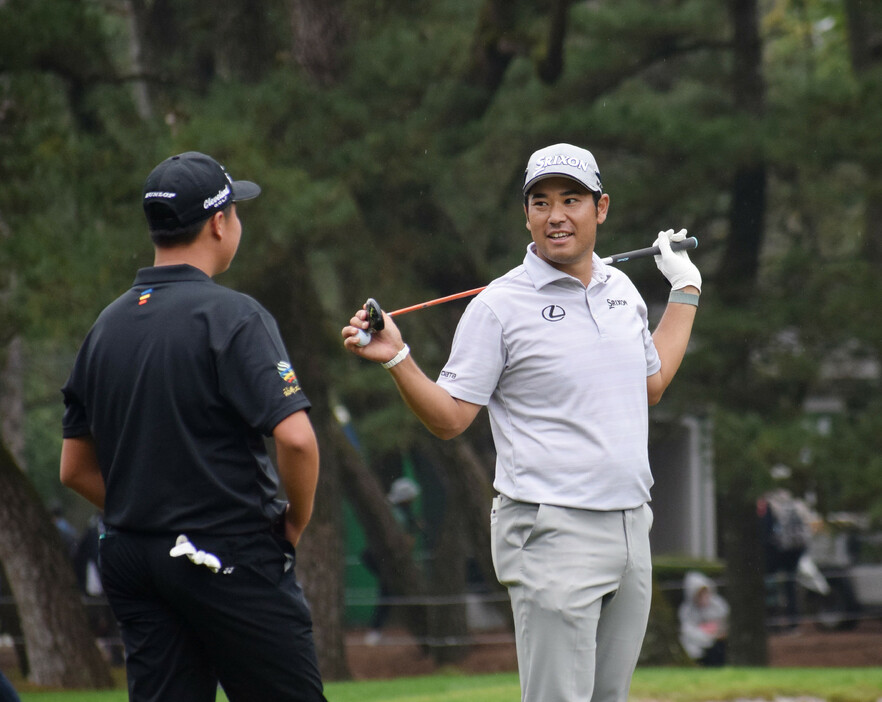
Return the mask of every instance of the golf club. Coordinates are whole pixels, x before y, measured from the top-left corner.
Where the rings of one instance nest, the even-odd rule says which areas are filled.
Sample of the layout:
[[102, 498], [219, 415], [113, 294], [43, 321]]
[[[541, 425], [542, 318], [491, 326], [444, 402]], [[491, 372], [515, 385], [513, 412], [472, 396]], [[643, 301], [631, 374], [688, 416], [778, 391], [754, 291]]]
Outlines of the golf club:
[[[371, 342], [372, 334], [382, 330], [384, 326], [383, 313], [381, 308], [374, 298], [369, 298], [364, 305], [368, 315], [369, 326], [367, 330], [358, 330], [358, 346], [364, 346]], [[455, 300], [476, 295], [488, 286], [484, 286], [416, 304], [387, 313], [391, 318], [400, 315]], [[661, 251], [657, 245], [612, 255], [601, 259], [604, 264], [614, 264], [636, 259], [659, 255]], [[678, 242], [672, 242], [671, 247], [672, 251], [681, 251], [697, 248], [698, 244], [697, 238], [693, 236]]]

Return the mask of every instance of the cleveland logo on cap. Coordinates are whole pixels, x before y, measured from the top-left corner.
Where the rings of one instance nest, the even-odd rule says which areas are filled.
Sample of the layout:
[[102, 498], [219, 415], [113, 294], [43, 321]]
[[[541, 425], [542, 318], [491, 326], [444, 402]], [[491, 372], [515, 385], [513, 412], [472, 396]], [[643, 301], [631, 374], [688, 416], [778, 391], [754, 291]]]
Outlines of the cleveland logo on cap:
[[203, 203], [203, 209], [209, 209], [218, 205], [226, 200], [230, 194], [230, 190], [229, 186], [226, 186], [218, 192], [215, 196], [205, 199]]
[[189, 226], [203, 221], [214, 212], [225, 208], [232, 202], [254, 198], [260, 193], [260, 187], [251, 181], [234, 181], [221, 164], [208, 155], [190, 151], [168, 158], [153, 169], [144, 185], [144, 209], [151, 231], [176, 229]]

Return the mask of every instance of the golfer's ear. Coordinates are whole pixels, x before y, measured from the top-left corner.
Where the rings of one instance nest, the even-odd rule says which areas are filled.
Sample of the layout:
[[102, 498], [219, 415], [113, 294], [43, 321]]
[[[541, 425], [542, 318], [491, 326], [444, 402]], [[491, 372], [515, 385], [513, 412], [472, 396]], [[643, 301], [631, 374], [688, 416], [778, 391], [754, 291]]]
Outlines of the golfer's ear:
[[210, 229], [211, 236], [217, 238], [222, 238], [222, 232], [221, 230], [224, 223], [224, 218], [225, 216], [223, 210], [214, 213], [208, 220], [206, 224]]
[[610, 201], [609, 194], [603, 193], [599, 199], [597, 206], [597, 218], [598, 224], [602, 223], [607, 218]]

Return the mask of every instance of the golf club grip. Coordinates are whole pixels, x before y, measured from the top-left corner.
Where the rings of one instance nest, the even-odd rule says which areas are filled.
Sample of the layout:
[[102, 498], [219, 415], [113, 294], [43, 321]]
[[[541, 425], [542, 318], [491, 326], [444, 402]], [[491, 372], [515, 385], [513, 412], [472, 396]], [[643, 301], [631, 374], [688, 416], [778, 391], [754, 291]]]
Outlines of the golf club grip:
[[362, 347], [370, 343], [373, 334], [380, 331], [384, 328], [383, 310], [374, 298], [368, 298], [364, 305], [369, 323], [368, 330], [359, 329], [357, 335], [357, 346]]
[[[613, 264], [635, 259], [659, 255], [660, 251], [658, 246], [654, 246], [616, 254], [602, 259], [603, 263], [609, 264]], [[697, 248], [698, 244], [697, 238], [693, 236], [684, 239], [678, 242], [672, 242], [671, 247], [673, 251], [679, 251]]]

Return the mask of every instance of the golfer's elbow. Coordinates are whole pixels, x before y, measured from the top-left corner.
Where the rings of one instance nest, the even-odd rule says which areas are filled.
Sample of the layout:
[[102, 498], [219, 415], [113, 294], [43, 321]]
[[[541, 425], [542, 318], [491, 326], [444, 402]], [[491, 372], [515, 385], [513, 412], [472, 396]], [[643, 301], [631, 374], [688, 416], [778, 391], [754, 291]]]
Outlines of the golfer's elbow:
[[425, 427], [436, 437], [444, 440], [448, 440], [460, 435], [467, 427], [469, 423], [463, 423], [454, 415], [444, 415], [431, 417], [421, 416], [420, 418]]
[[454, 426], [434, 426], [426, 424], [426, 426], [432, 434], [438, 438], [445, 440], [453, 439], [458, 436], [464, 431], [465, 427], [461, 428]]
[[669, 383], [664, 377], [661, 372], [658, 372], [647, 378], [647, 397], [649, 406], [654, 406], [659, 403]]
[[429, 416], [420, 417], [427, 429], [435, 436], [444, 440], [452, 439], [463, 433], [471, 424], [481, 406], [450, 397], [451, 403], [447, 405], [445, 411]]

